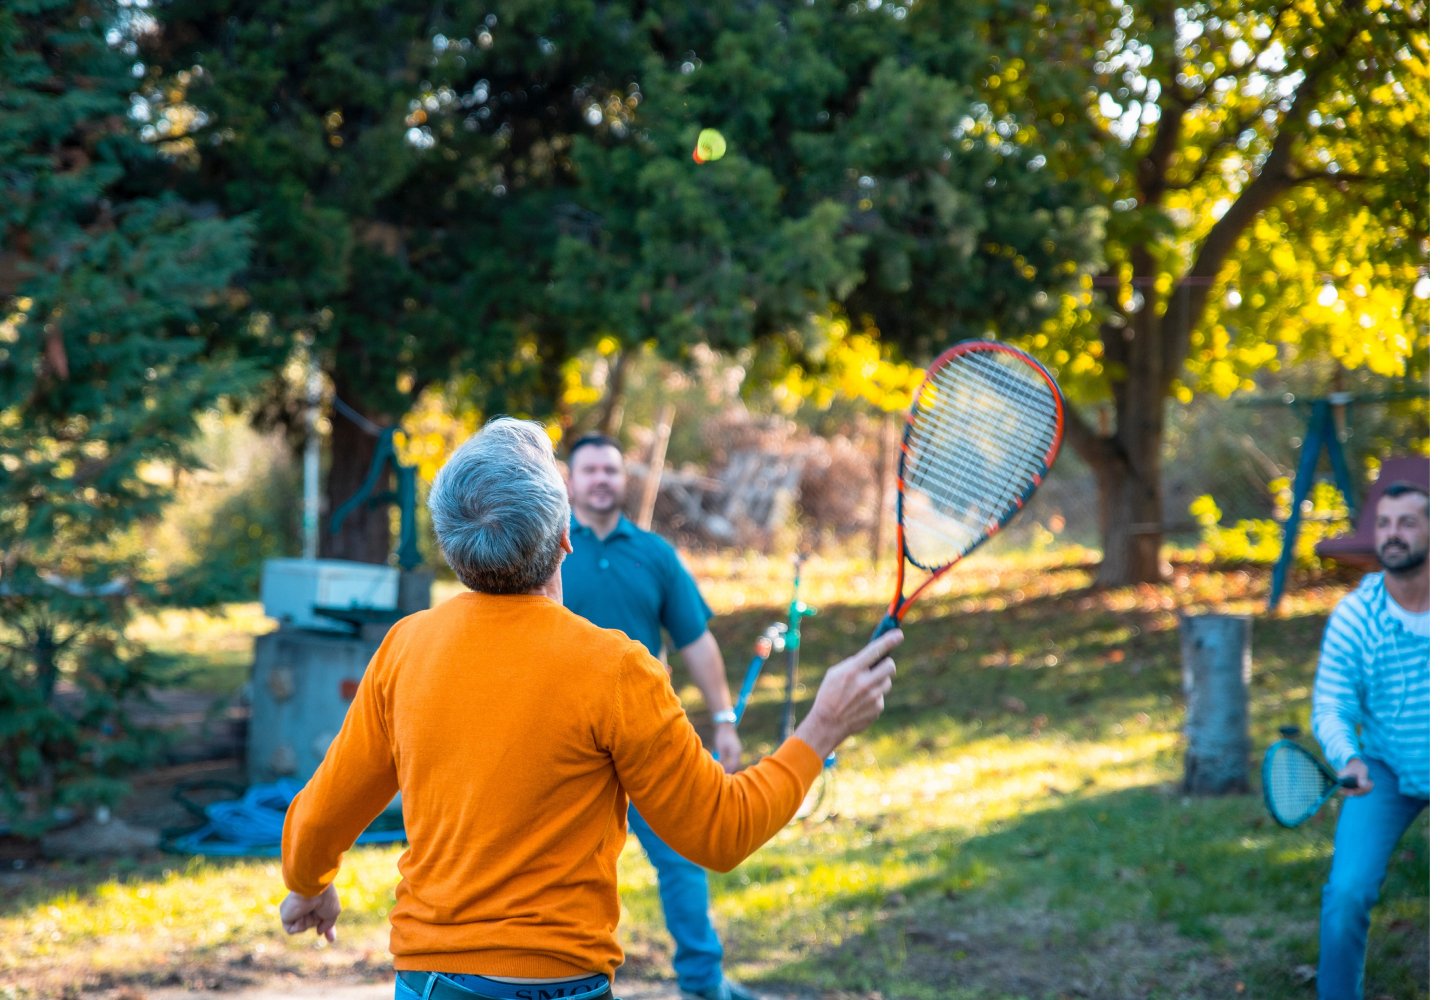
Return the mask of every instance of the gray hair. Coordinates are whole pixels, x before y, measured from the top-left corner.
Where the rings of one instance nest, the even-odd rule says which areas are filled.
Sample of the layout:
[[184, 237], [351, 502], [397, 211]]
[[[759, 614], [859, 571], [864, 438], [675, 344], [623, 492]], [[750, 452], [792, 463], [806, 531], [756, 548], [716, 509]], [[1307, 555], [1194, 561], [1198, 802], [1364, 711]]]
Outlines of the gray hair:
[[428, 507], [441, 552], [462, 583], [471, 590], [494, 594], [515, 594], [533, 591], [550, 579], [563, 557], [561, 542], [571, 516], [567, 491], [555, 462], [551, 442], [538, 423], [502, 416], [494, 418], [453, 453], [436, 477], [429, 494]]

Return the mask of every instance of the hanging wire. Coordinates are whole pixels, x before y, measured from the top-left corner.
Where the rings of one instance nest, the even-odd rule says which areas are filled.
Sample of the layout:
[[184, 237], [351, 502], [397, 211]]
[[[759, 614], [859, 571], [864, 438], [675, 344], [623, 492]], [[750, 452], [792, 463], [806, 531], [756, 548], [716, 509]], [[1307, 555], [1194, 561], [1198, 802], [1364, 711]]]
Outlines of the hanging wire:
[[369, 435], [379, 437], [387, 429], [375, 423], [353, 408], [337, 395], [333, 395], [332, 399], [336, 410]]

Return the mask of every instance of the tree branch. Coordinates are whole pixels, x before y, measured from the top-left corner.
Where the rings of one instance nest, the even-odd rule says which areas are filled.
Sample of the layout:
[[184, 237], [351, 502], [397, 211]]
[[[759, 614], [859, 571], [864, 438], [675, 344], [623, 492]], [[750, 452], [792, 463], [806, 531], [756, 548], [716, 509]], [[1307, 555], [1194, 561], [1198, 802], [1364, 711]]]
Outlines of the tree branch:
[[1375, 176], [1361, 173], [1338, 171], [1334, 172], [1318, 170], [1316, 171], [1292, 172], [1290, 176], [1293, 183], [1297, 186], [1316, 181], [1335, 182], [1362, 182], [1374, 180]]
[[1248, 128], [1263, 116], [1264, 109], [1260, 108], [1253, 114], [1238, 119], [1209, 145], [1198, 164], [1187, 178], [1174, 181], [1169, 185], [1170, 190], [1185, 189], [1197, 185], [1204, 176], [1218, 152], [1233, 148], [1234, 141]]
[[[1322, 83], [1352, 45], [1358, 30], [1353, 24], [1337, 44], [1322, 51], [1307, 69], [1276, 129], [1276, 137], [1260, 171], [1203, 239], [1190, 268], [1178, 283], [1178, 287], [1192, 286], [1215, 277], [1244, 232], [1260, 214], [1297, 183], [1291, 172], [1295, 144], [1300, 135], [1300, 129], [1310, 111], [1320, 100]], [[1201, 306], [1180, 311], [1167, 308], [1161, 324], [1162, 375], [1165, 386], [1173, 382], [1187, 353], [1190, 334], [1203, 309], [1204, 297]]]
[[1160, 114], [1147, 151], [1136, 164], [1136, 185], [1140, 205], [1157, 204], [1164, 190], [1168, 166], [1178, 146], [1188, 105], [1176, 95], [1181, 89], [1177, 77], [1175, 45], [1175, 13], [1173, 5], [1168, 5], [1154, 16], [1156, 25], [1165, 19], [1164, 37], [1157, 37], [1155, 47], [1157, 62], [1161, 62], [1163, 49], [1163, 73], [1157, 74], [1161, 89], [1156, 101]]

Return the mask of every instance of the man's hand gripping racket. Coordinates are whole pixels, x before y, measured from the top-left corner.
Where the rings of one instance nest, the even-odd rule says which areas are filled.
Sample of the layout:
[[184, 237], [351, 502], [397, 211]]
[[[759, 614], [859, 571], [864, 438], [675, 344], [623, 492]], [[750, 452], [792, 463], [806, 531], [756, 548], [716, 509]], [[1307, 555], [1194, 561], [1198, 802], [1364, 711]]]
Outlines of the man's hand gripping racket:
[[1338, 775], [1323, 761], [1294, 741], [1299, 732], [1296, 727], [1281, 727], [1282, 738], [1268, 748], [1262, 764], [1262, 783], [1265, 805], [1276, 822], [1283, 827], [1292, 828], [1299, 826], [1319, 811], [1326, 801], [1343, 790], [1360, 790], [1360, 780], [1352, 774]]
[[[915, 395], [904, 432], [898, 463], [897, 518], [897, 582], [894, 596], [872, 639], [896, 628], [917, 597], [961, 559], [1003, 528], [1020, 510], [1050, 470], [1060, 450], [1064, 425], [1064, 400], [1054, 379], [1034, 358], [1012, 346], [990, 341], [965, 341], [950, 348], [932, 363]], [[903, 593], [906, 562], [930, 574], [908, 597]]]

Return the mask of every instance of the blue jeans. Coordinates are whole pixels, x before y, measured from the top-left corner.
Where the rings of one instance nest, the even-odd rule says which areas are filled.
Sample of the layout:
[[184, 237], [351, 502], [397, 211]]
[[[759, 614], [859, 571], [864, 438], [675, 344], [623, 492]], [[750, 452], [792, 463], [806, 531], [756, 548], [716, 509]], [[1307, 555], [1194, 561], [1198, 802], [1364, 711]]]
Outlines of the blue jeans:
[[1365, 760], [1374, 788], [1364, 796], [1344, 798], [1335, 834], [1334, 854], [1328, 882], [1323, 889], [1320, 923], [1320, 950], [1317, 983], [1319, 1000], [1360, 1000], [1371, 910], [1377, 901], [1393, 849], [1411, 823], [1428, 804], [1428, 799], [1400, 794], [1396, 775], [1382, 762], [1366, 756]]
[[613, 1000], [608, 976], [597, 974], [565, 981], [546, 983], [508, 983], [477, 975], [425, 972], [397, 972], [395, 983], [395, 1000], [433, 1000], [437, 997], [447, 1000], [458, 995], [515, 1000], [598, 1000], [602, 998]]
[[723, 948], [709, 918], [708, 877], [705, 870], [682, 856], [664, 843], [631, 805], [628, 814], [630, 828], [634, 831], [657, 874], [659, 894], [667, 929], [676, 942], [673, 963], [681, 990], [702, 991], [718, 985], [722, 978]]

